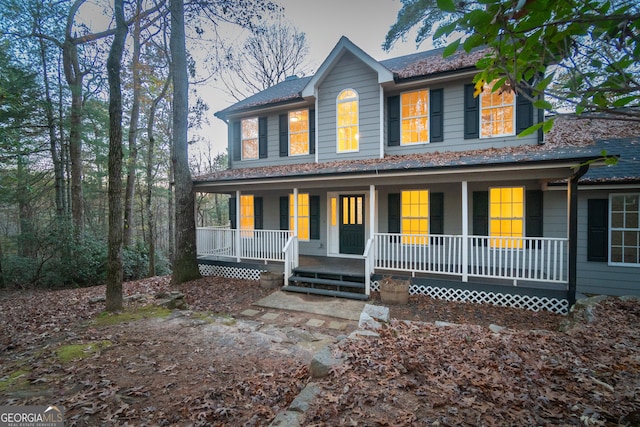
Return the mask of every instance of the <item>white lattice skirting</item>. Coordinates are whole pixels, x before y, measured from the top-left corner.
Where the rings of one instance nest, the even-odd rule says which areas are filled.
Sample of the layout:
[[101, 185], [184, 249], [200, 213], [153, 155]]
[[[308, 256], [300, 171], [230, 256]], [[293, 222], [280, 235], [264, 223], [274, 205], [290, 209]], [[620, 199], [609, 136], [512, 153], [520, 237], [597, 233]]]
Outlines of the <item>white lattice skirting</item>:
[[[483, 291], [436, 287], [412, 284], [410, 290], [410, 295], [425, 295], [435, 299], [439, 299], [448, 301], [467, 302], [486, 304], [486, 303], [504, 307], [510, 307], [527, 309], [533, 311], [547, 310], [554, 313], [563, 314], [567, 314], [569, 308], [568, 301], [564, 299], [502, 293], [498, 293]], [[370, 288], [375, 291], [379, 291], [379, 285], [378, 281], [373, 281]]]
[[260, 280], [260, 273], [265, 270], [235, 267], [204, 264], [199, 264], [199, 269], [202, 276], [214, 276], [237, 279], [254, 280]]

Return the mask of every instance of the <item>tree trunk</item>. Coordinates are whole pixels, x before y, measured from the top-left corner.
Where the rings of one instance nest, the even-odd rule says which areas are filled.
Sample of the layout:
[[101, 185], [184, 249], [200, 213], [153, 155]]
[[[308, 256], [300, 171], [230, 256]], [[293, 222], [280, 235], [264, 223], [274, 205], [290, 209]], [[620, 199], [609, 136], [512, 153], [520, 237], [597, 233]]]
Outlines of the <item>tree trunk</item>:
[[59, 222], [63, 219], [65, 214], [64, 203], [64, 183], [60, 155], [58, 149], [59, 144], [57, 136], [56, 124], [54, 119], [53, 102], [51, 97], [50, 86], [48, 71], [48, 65], [46, 53], [46, 46], [43, 38], [39, 38], [40, 55], [42, 67], [42, 73], [44, 86], [45, 104], [45, 110], [50, 143], [50, 153], [54, 169], [54, 194], [56, 210], [56, 216]]
[[83, 165], [82, 164], [82, 146], [81, 131], [83, 108], [82, 88], [84, 75], [80, 69], [78, 58], [78, 53], [77, 46], [68, 33], [63, 46], [63, 59], [65, 76], [71, 93], [70, 127], [69, 138], [69, 157], [71, 164], [71, 199], [72, 215], [74, 227], [74, 235], [77, 239], [81, 239], [84, 231], [84, 204], [82, 182]]
[[146, 181], [146, 199], [147, 221], [149, 257], [149, 265], [148, 274], [151, 278], [156, 275], [155, 257], [156, 249], [156, 243], [155, 220], [152, 203], [153, 177], [154, 161], [155, 139], [154, 133], [155, 119], [155, 114], [159, 103], [165, 97], [171, 82], [171, 75], [169, 75], [158, 97], [154, 99], [149, 110], [149, 116], [147, 122], [147, 133], [149, 141], [147, 156]]
[[109, 185], [108, 193], [109, 215], [108, 250], [107, 268], [106, 311], [112, 311], [121, 310], [123, 306], [122, 287], [123, 274], [122, 257], [122, 235], [123, 231], [122, 204], [122, 160], [123, 156], [122, 147], [122, 120], [121, 69], [121, 63], [127, 31], [127, 27], [124, 18], [124, 0], [114, 0], [114, 12], [116, 24], [116, 29], [107, 62], [107, 70], [109, 85]]
[[[140, 20], [136, 19], [134, 22], [133, 39], [132, 72], [132, 80], [133, 86], [132, 103], [130, 117], [130, 125], [128, 135], [129, 156], [127, 164], [127, 175], [124, 214], [124, 227], [123, 244], [126, 248], [131, 245], [134, 225], [134, 209], [135, 175], [138, 151], [137, 144], [137, 130], [139, 119], [141, 82], [140, 71], [140, 33], [141, 29]], [[142, 0], [136, 0], [136, 15], [139, 16], [141, 11]]]
[[184, 20], [184, 7], [183, 0], [170, 0], [171, 26], [170, 44], [171, 56], [171, 70], [174, 92], [173, 113], [174, 151], [172, 161], [174, 165], [175, 183], [175, 228], [176, 250], [172, 280], [173, 284], [180, 284], [200, 277], [197, 261], [195, 236], [196, 232], [195, 223], [194, 199], [192, 181], [188, 163], [188, 145], [187, 140], [188, 118], [188, 80], [186, 54]]
[[2, 242], [0, 238], [0, 289], [5, 289], [6, 287], [2, 269], [3, 252], [2, 251]]

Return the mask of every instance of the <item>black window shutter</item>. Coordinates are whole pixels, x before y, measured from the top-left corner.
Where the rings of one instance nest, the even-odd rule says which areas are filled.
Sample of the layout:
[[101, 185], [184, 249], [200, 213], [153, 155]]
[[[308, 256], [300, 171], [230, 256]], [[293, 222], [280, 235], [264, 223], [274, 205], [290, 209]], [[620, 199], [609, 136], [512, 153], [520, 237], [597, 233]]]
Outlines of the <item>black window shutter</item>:
[[588, 199], [588, 206], [587, 258], [588, 261], [603, 262], [608, 262], [608, 199]]
[[280, 157], [288, 157], [288, 142], [289, 138], [288, 119], [288, 114], [281, 114], [279, 117], [279, 149]]
[[429, 215], [430, 229], [429, 234], [444, 234], [444, 193], [440, 192], [436, 193], [429, 193]]
[[464, 87], [464, 139], [470, 139], [479, 138], [479, 97], [474, 97], [475, 85], [473, 84], [466, 84]]
[[543, 237], [543, 192], [540, 190], [527, 190], [525, 197], [525, 237]]
[[320, 239], [320, 196], [310, 196], [309, 202], [310, 204], [309, 208], [310, 218], [310, 239], [315, 240]]
[[233, 197], [230, 197], [228, 202], [229, 218], [231, 229], [236, 229], [237, 227], [236, 203], [237, 198]]
[[444, 107], [443, 98], [443, 89], [430, 90], [430, 142], [443, 142], [443, 136], [444, 126], [443, 123], [443, 111]]
[[268, 122], [267, 117], [260, 117], [259, 120], [259, 132], [258, 130], [259, 138], [259, 158], [268, 158], [268, 146], [267, 137], [268, 133], [267, 128], [267, 124]]
[[401, 233], [401, 193], [389, 193], [388, 196], [388, 233]]
[[315, 124], [315, 110], [309, 110], [309, 154], [315, 154], [315, 131], [316, 133]]
[[[543, 129], [541, 126], [538, 130], [538, 142], [543, 144], [544, 140], [544, 134]], [[544, 111], [543, 109], [539, 109], [537, 110], [538, 114], [538, 123], [540, 123], [544, 122]]]
[[254, 197], [254, 229], [263, 229], [264, 225], [263, 218], [264, 218], [263, 211], [263, 197]]
[[241, 125], [240, 120], [232, 123], [231, 135], [232, 145], [232, 157], [234, 161], [241, 161]]
[[477, 191], [473, 193], [473, 204], [472, 217], [473, 235], [485, 236], [489, 236], [489, 195], [488, 191]]
[[526, 129], [533, 125], [533, 106], [531, 101], [525, 95], [518, 93], [516, 96], [516, 134], [519, 134]]
[[392, 96], [387, 98], [388, 121], [387, 125], [388, 129], [388, 146], [400, 146], [400, 96]]
[[289, 230], [289, 196], [281, 196], [279, 201], [280, 205], [280, 230]]

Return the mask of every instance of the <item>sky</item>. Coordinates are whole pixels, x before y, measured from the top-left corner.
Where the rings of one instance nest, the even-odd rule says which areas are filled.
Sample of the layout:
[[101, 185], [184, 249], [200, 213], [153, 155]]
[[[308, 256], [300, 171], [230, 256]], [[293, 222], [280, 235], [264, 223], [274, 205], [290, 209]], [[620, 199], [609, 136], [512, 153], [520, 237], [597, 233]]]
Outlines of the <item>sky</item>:
[[[404, 42], [399, 41], [389, 53], [383, 51], [381, 45], [389, 28], [396, 20], [397, 14], [401, 7], [400, 0], [282, 0], [279, 2], [284, 8], [285, 19], [289, 21], [301, 31], [305, 32], [309, 48], [308, 62], [314, 71], [318, 68], [343, 35], [347, 37], [375, 59], [380, 60], [416, 52], [414, 37], [410, 37]], [[197, 88], [200, 95], [209, 106], [208, 119], [211, 124], [193, 134], [200, 136], [204, 141], [189, 148], [192, 153], [207, 149], [206, 141], [210, 141], [212, 153], [223, 152], [227, 146], [227, 131], [226, 124], [212, 114], [233, 104], [234, 100], [217, 88], [214, 81], [209, 87]], [[429, 47], [421, 46], [420, 51]]]

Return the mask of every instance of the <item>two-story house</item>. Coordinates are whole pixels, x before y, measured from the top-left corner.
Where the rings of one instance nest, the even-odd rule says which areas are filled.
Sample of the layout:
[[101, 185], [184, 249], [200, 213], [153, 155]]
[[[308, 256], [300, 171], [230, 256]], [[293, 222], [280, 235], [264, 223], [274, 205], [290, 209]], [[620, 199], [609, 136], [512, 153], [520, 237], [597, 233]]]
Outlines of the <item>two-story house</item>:
[[[283, 270], [286, 290], [366, 299], [383, 275], [411, 276], [413, 292], [444, 298], [565, 312], [575, 298], [579, 279], [578, 183], [589, 168], [589, 162], [601, 157], [602, 147], [593, 141], [580, 143], [546, 142], [540, 132], [519, 138], [521, 132], [543, 118], [527, 98], [511, 91], [492, 91], [490, 83], [478, 94], [472, 82], [476, 63], [484, 52], [460, 53], [443, 60], [441, 49], [380, 61], [374, 59], [343, 36], [313, 77], [291, 78], [215, 113], [228, 124], [229, 170], [194, 179], [195, 191], [230, 194], [230, 227], [198, 229], [198, 252], [203, 273], [255, 278], [259, 270]], [[616, 210], [636, 200], [635, 210], [621, 210], [627, 219], [635, 215], [637, 236], [637, 194], [612, 198]], [[621, 256], [637, 267], [640, 239], [622, 246], [636, 251], [635, 261], [625, 254]], [[599, 205], [601, 215], [611, 209]], [[638, 280], [628, 277], [631, 289]]]

